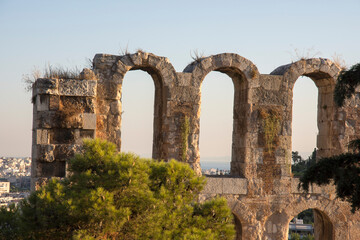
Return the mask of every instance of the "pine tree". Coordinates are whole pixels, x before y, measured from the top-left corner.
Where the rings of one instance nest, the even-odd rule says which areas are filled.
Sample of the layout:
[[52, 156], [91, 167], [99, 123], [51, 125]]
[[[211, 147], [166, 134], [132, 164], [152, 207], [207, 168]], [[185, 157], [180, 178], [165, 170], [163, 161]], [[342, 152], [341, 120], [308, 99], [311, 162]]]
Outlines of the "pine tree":
[[[205, 183], [205, 178], [197, 176], [188, 165], [173, 160], [167, 163], [146, 159], [142, 159], [133, 154], [117, 153], [114, 144], [99, 140], [85, 140], [83, 148], [83, 152], [70, 160], [69, 169], [71, 173], [70, 177], [60, 180], [51, 180], [46, 186], [31, 194], [29, 198], [20, 203], [18, 207], [8, 211], [3, 208], [0, 214], [0, 238], [9, 240], [8, 236], [14, 236], [14, 239], [139, 239], [233, 239], [235, 235], [233, 217], [225, 199], [217, 198], [201, 203], [197, 202], [199, 194]], [[7, 235], [2, 233], [6, 227]]]

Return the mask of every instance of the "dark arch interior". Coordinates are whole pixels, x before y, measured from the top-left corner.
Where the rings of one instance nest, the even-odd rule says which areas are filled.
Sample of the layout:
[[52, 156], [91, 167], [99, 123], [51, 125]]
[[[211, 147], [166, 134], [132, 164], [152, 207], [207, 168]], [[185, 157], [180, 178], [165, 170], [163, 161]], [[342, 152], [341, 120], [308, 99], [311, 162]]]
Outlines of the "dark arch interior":
[[303, 211], [296, 216], [290, 221], [289, 226], [289, 239], [296, 239], [298, 236], [301, 239], [307, 237], [309, 237], [305, 239], [326, 240], [333, 240], [334, 238], [333, 226], [328, 216], [323, 212], [317, 209], [308, 209]]
[[244, 239], [242, 237], [242, 226], [241, 222], [238, 217], [234, 214], [233, 213], [234, 219], [234, 223], [236, 232], [236, 236], [235, 240], [240, 240]]

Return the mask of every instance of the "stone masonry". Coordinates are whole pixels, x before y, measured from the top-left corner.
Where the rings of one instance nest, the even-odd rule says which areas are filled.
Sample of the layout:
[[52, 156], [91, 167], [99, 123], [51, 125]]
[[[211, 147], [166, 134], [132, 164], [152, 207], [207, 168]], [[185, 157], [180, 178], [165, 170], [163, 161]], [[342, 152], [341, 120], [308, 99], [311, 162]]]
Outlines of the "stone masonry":
[[232, 146], [231, 175], [224, 177], [208, 177], [206, 187], [201, 196], [202, 200], [219, 195], [226, 197], [234, 215], [238, 239], [255, 240], [287, 240], [289, 222], [295, 215], [309, 208], [314, 209], [315, 217], [316, 240], [337, 240], [360, 239], [360, 214], [351, 214], [349, 204], [336, 198], [334, 186], [319, 187], [314, 185], [309, 193], [303, 193], [297, 189], [298, 179], [292, 177], [291, 168], [292, 101], [293, 87], [299, 76], [307, 76], [315, 82], [319, 92], [318, 103], [318, 134], [317, 139], [318, 157], [324, 157], [348, 151], [347, 145], [350, 140], [360, 137], [360, 123], [359, 114], [360, 94], [356, 93], [342, 108], [335, 107], [333, 99], [334, 88], [340, 68], [330, 60], [321, 58], [301, 60], [278, 68], [269, 74], [260, 74], [256, 66], [250, 61], [236, 54], [225, 53], [197, 59], [182, 71], [177, 73], [167, 58], [140, 51], [136, 53], [121, 56], [98, 54], [93, 59], [93, 70], [84, 69], [84, 73], [94, 77], [89, 80], [61, 79], [38, 79], [34, 85], [33, 92], [34, 111], [33, 116], [32, 177], [32, 189], [35, 189], [50, 177], [64, 177], [67, 173], [67, 159], [79, 150], [83, 138], [103, 138], [115, 143], [121, 149], [121, 105], [122, 83], [128, 71], [140, 69], [149, 73], [154, 81], [155, 91], [153, 141], [153, 158], [167, 160], [172, 158], [188, 163], [197, 173], [201, 174], [199, 144], [201, 92], [202, 81], [209, 72], [218, 71], [228, 75], [234, 82], [233, 137]]

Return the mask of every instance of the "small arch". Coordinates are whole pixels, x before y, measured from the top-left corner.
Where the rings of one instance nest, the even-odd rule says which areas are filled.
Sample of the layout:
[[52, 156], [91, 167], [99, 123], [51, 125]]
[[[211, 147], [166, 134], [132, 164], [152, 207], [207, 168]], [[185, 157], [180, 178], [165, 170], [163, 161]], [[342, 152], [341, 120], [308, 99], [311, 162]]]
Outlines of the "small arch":
[[[319, 131], [317, 138], [317, 145], [318, 151], [317, 157], [328, 157], [335, 153], [336, 149], [333, 145], [334, 144], [331, 140], [333, 133], [334, 112], [336, 111], [336, 107], [334, 103], [333, 96], [337, 76], [341, 69], [334, 63], [327, 59], [318, 58], [300, 60], [291, 64], [284, 65], [279, 67], [270, 73], [273, 75], [283, 75], [283, 81], [282, 88], [284, 92], [288, 92], [289, 89], [293, 90], [296, 81], [302, 76], [306, 76], [313, 80], [318, 89], [318, 96], [317, 123]], [[292, 104], [290, 104], [285, 111], [292, 113]], [[292, 103], [292, 90], [289, 94]]]
[[153, 80], [149, 74], [141, 70], [133, 70], [135, 71], [130, 71], [126, 74], [122, 85], [121, 102], [121, 107], [122, 111], [121, 116], [121, 151], [129, 152], [133, 152], [145, 158], [152, 158], [153, 144], [154, 109], [155, 85]]
[[231, 53], [224, 53], [220, 54], [214, 55], [196, 60], [189, 64], [182, 72], [192, 73], [193, 77], [192, 85], [199, 88], [201, 84], [207, 74], [212, 71], [219, 71], [229, 75], [232, 79], [232, 75], [240, 75], [247, 83], [247, 87], [249, 88], [258, 84], [258, 78], [260, 74], [255, 64], [254, 64], [249, 60], [237, 54]]
[[128, 71], [139, 70], [145, 71], [152, 77], [155, 86], [154, 107], [153, 134], [153, 144], [152, 157], [155, 159], [167, 159], [164, 155], [163, 146], [164, 141], [162, 132], [164, 119], [163, 118], [166, 112], [167, 106], [166, 97], [166, 88], [174, 84], [174, 79], [177, 80], [175, 70], [167, 58], [154, 55], [154, 54], [138, 51], [138, 52], [117, 57], [115, 62], [112, 68], [113, 74], [110, 81], [106, 84], [111, 87], [107, 87], [107, 95], [114, 96], [111, 104], [118, 106], [114, 110], [110, 112], [108, 118], [110, 119], [114, 117], [119, 119], [113, 126], [115, 131], [108, 130], [110, 135], [114, 132], [117, 134], [113, 137], [120, 150], [121, 148], [121, 140], [116, 139], [121, 137], [121, 114], [122, 110], [121, 103], [122, 83], [125, 75]]
[[298, 167], [305, 166], [305, 163], [310, 164], [310, 162], [304, 162], [309, 159], [307, 158], [312, 156], [312, 153], [317, 146], [316, 140], [319, 132], [317, 115], [318, 89], [314, 83], [314, 81], [307, 77], [301, 76], [296, 82], [293, 91], [292, 124], [292, 152], [299, 152], [301, 156], [303, 161], [297, 161]]
[[[232, 141], [232, 148], [231, 165], [230, 169], [231, 175], [245, 176], [245, 168], [248, 151], [248, 145], [246, 136], [250, 130], [247, 122], [250, 115], [250, 105], [249, 90], [255, 86], [256, 86], [260, 75], [256, 66], [248, 60], [236, 54], [225, 53], [211, 56], [194, 61], [185, 68], [184, 72], [192, 73], [191, 84], [200, 91], [202, 82], [208, 73], [212, 71], [218, 71], [226, 74], [232, 79], [234, 86], [233, 128]], [[196, 104], [200, 106], [201, 99], [200, 98]], [[200, 120], [198, 117], [195, 121], [199, 124]], [[198, 141], [196, 149], [198, 149], [199, 142]], [[199, 159], [196, 160], [198, 163]]]
[[[227, 174], [230, 169], [231, 154], [232, 148], [233, 117], [234, 89], [233, 81], [226, 75], [216, 72], [210, 72], [206, 77], [201, 87], [201, 104], [200, 127], [199, 139], [200, 159], [200, 164], [204, 174], [216, 174], [222, 175]], [[223, 96], [220, 99], [219, 96]], [[216, 173], [214, 171], [216, 168]]]
[[[289, 238], [291, 233], [297, 234], [301, 236], [310, 234], [308, 235], [314, 236], [315, 240], [334, 240], [334, 228], [332, 223], [330, 219], [326, 213], [316, 208], [308, 208], [292, 216], [289, 220]], [[308, 218], [307, 220], [304, 218]]]
[[321, 88], [329, 86], [334, 86], [336, 83], [336, 79], [341, 70], [337, 65], [328, 59], [320, 58], [312, 58], [310, 59], [303, 59], [293, 63], [281, 66], [276, 69], [269, 74], [274, 75], [283, 75], [285, 84], [284, 83], [283, 87], [289, 89], [293, 89], [295, 83], [297, 79], [301, 76], [306, 76], [311, 78], [315, 83], [318, 88]]
[[242, 224], [239, 218], [234, 214], [233, 213], [234, 221], [234, 222], [236, 234], [235, 240], [242, 240], [243, 238], [242, 239], [243, 233]]

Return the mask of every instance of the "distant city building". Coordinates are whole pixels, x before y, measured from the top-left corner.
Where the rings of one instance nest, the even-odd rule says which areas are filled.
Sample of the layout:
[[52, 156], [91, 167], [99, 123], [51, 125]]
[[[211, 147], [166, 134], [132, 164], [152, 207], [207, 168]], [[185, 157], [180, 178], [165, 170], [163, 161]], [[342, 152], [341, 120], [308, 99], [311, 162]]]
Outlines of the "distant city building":
[[10, 191], [10, 182], [6, 181], [4, 181], [0, 180], [0, 193], [9, 193]]
[[230, 170], [226, 170], [220, 169], [220, 170], [217, 168], [218, 169], [212, 168], [208, 169], [202, 169], [202, 174], [205, 175], [228, 175], [230, 174]]
[[0, 157], [0, 206], [7, 206], [13, 203], [17, 204], [20, 201], [29, 195], [31, 174], [31, 158]]
[[300, 219], [294, 218], [293, 221], [290, 222], [289, 227], [289, 236], [291, 232], [292, 233], [297, 233], [299, 234], [301, 238], [306, 236], [310, 234], [311, 235], [315, 234], [314, 233], [314, 228], [312, 224], [303, 224], [303, 219]]

